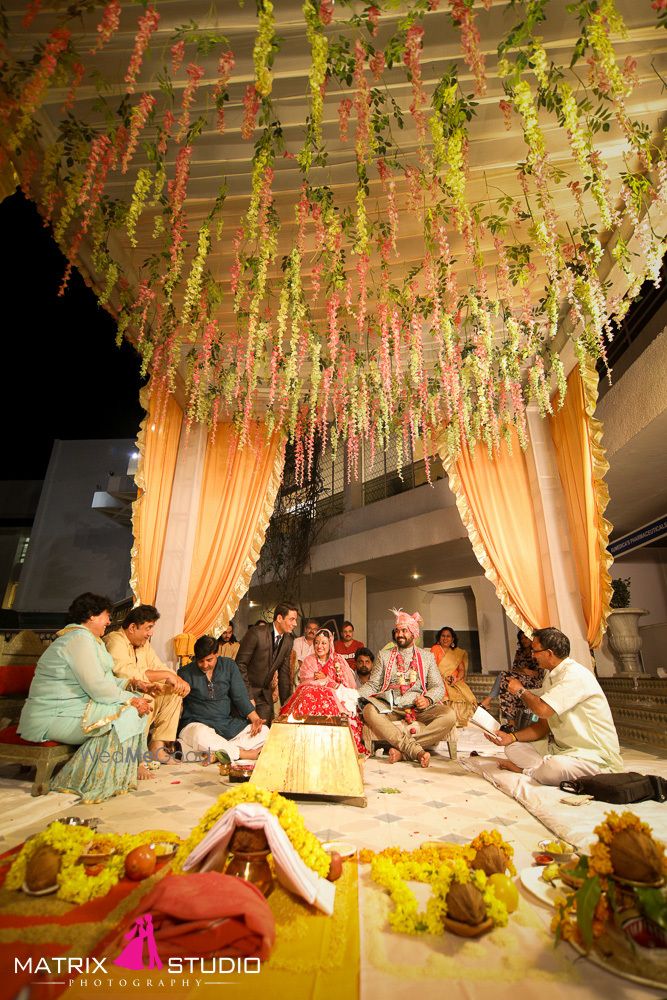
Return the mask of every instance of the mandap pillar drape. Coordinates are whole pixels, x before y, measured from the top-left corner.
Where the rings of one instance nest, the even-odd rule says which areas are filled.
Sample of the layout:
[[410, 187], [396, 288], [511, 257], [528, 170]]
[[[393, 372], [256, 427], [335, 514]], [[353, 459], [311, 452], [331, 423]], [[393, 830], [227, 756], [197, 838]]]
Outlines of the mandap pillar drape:
[[536, 407], [529, 407], [527, 415], [530, 444], [527, 453], [527, 460], [531, 493], [537, 516], [538, 537], [550, 622], [570, 638], [572, 657], [588, 667], [592, 667], [573, 552], [569, 532], [567, 514], [549, 423], [541, 417]]
[[172, 638], [183, 630], [191, 567], [197, 526], [207, 440], [207, 430], [203, 425], [192, 424], [188, 433], [182, 434], [176, 464], [168, 522], [156, 599], [156, 604], [161, 616], [153, 634], [152, 645], [161, 660], [175, 662]]

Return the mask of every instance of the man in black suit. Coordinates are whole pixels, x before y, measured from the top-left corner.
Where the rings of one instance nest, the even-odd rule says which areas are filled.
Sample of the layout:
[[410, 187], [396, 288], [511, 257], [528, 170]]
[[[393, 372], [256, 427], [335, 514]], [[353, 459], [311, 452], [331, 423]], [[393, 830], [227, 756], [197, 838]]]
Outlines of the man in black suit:
[[278, 685], [280, 700], [284, 705], [291, 693], [290, 658], [293, 642], [292, 634], [297, 624], [298, 618], [297, 608], [285, 603], [280, 603], [275, 607], [273, 624], [262, 624], [251, 627], [241, 641], [236, 658], [236, 662], [247, 688], [249, 696], [261, 718], [269, 724], [274, 715], [272, 685], [273, 676], [278, 672]]

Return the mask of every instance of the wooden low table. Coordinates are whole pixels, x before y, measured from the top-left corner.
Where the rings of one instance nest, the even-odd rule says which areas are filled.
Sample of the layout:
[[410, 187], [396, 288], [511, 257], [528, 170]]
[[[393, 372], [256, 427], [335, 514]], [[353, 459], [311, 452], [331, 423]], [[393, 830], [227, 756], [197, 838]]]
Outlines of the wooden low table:
[[340, 718], [310, 716], [302, 721], [289, 722], [284, 718], [275, 719], [249, 782], [264, 788], [294, 797], [312, 797], [337, 800], [353, 805], [366, 806], [362, 773], [363, 759], [358, 758], [352, 734], [346, 721]]
[[51, 776], [56, 765], [67, 761], [76, 751], [79, 747], [63, 744], [57, 744], [53, 746], [27, 745], [23, 743], [0, 743], [0, 763], [12, 763], [30, 767], [34, 766], [36, 770], [31, 792], [32, 796], [37, 796], [48, 793]]

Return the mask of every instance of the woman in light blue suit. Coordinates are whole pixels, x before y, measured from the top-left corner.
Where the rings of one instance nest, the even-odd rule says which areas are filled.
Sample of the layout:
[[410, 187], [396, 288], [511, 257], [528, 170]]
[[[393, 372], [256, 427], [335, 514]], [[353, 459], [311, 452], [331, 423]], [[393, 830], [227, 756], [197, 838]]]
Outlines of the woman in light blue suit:
[[131, 691], [150, 691], [151, 686], [142, 681], [116, 677], [113, 672], [113, 661], [101, 639], [110, 621], [111, 601], [105, 597], [86, 592], [75, 599], [68, 612], [70, 621], [40, 658], [19, 723], [19, 733], [22, 738], [34, 742], [53, 740], [81, 747], [52, 780], [50, 789], [79, 794], [83, 802], [97, 802], [137, 787], [137, 779], [147, 773], [142, 761], [146, 748], [146, 725], [142, 717], [150, 712], [150, 703], [144, 698], [134, 696]]

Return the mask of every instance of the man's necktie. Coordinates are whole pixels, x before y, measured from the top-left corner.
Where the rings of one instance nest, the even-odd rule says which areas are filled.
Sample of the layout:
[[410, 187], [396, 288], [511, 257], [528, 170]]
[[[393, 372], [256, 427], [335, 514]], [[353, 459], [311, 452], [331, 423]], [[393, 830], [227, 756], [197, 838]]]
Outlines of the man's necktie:
[[281, 636], [274, 632], [273, 643], [273, 651], [274, 657], [277, 652], [281, 640]]

